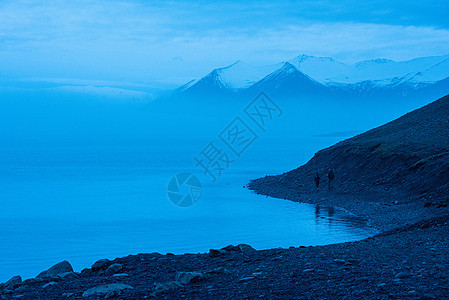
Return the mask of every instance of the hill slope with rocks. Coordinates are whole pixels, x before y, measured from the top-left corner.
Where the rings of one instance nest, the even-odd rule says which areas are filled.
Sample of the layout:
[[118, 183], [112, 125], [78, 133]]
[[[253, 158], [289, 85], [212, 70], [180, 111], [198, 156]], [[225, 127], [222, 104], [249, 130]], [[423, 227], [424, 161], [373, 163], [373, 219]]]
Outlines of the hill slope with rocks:
[[321, 175], [322, 183], [327, 185], [327, 174], [329, 169], [333, 169], [336, 175], [335, 182], [335, 193], [341, 193], [350, 192], [363, 194], [380, 191], [397, 192], [415, 199], [419, 198], [436, 201], [447, 201], [449, 193], [449, 95], [430, 104], [409, 113], [389, 123], [338, 143], [333, 146], [320, 151], [305, 165], [281, 175], [262, 178], [254, 181], [249, 185], [252, 189], [261, 190], [269, 186], [301, 193], [315, 190], [313, 178], [317, 172]]

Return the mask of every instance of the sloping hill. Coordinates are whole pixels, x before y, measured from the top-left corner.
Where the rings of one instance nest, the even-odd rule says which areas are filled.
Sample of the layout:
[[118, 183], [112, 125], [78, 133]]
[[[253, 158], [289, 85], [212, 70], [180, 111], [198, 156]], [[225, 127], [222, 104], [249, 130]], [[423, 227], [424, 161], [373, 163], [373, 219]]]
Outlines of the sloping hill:
[[341, 192], [360, 193], [378, 190], [399, 191], [411, 196], [445, 200], [449, 198], [449, 95], [426, 106], [405, 115], [391, 122], [320, 151], [306, 164], [285, 174], [258, 179], [251, 182], [250, 189], [260, 190], [261, 187], [274, 186], [299, 191], [311, 191], [314, 187], [313, 179], [316, 172], [319, 172], [325, 184], [327, 184], [327, 173], [330, 168], [334, 169], [336, 175], [335, 184], [335, 192]]

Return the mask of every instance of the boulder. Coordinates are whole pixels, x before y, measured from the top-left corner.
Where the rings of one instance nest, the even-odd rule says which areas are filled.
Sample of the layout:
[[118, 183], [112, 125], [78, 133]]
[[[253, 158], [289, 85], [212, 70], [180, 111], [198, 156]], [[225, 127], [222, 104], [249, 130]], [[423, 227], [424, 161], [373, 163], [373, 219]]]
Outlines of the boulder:
[[225, 255], [228, 252], [225, 250], [220, 250], [214, 249], [210, 249], [209, 252], [209, 256], [213, 257], [217, 257]]
[[40, 278], [29, 278], [31, 279], [27, 279], [22, 282], [22, 285], [32, 285], [34, 284], [43, 282], [44, 280]]
[[69, 280], [78, 278], [79, 276], [73, 272], [65, 272], [60, 274], [59, 273], [58, 277], [63, 279], [67, 279]]
[[52, 278], [64, 273], [69, 272], [73, 272], [73, 269], [69, 262], [65, 261], [63, 261], [53, 266], [47, 270], [40, 273], [36, 278]]
[[111, 284], [108, 284], [99, 286], [86, 290], [82, 295], [83, 297], [98, 296], [104, 296], [108, 295], [109, 298], [112, 295], [117, 295], [121, 293], [123, 291], [127, 289], [134, 289], [132, 286], [120, 283], [115, 283]]
[[106, 272], [105, 272], [107, 276], [111, 276], [117, 273], [123, 269], [123, 266], [120, 264], [116, 263], [111, 265], [106, 269]]
[[22, 284], [22, 280], [21, 276], [18, 275], [13, 277], [3, 284], [3, 289], [6, 289], [11, 290], [16, 288]]
[[187, 284], [191, 283], [196, 282], [204, 278], [204, 276], [202, 273], [198, 272], [178, 272], [176, 275], [176, 281], [182, 284]]
[[106, 270], [112, 262], [110, 260], [106, 259], [100, 259], [92, 265], [91, 269], [95, 272], [101, 270]]
[[245, 244], [240, 244], [236, 246], [232, 245], [229, 245], [219, 250], [229, 251], [246, 252], [252, 251], [256, 251], [254, 248], [249, 245]]

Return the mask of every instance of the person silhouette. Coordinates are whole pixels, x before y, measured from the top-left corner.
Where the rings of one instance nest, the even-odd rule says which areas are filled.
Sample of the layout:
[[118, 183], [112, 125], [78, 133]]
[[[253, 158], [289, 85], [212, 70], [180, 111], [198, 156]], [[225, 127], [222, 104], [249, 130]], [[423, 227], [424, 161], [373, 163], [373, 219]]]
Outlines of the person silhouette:
[[333, 183], [335, 176], [334, 171], [333, 173], [333, 169], [330, 169], [328, 174], [329, 184], [329, 190], [333, 189]]
[[317, 173], [319, 172], [317, 172], [314, 179], [316, 186], [317, 190], [319, 188], [320, 178], [319, 174]]

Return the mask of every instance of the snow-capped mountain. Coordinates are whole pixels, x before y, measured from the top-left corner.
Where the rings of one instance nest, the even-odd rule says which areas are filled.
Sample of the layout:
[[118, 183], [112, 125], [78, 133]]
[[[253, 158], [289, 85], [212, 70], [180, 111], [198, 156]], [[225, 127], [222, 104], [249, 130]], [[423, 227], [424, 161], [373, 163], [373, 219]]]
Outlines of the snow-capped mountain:
[[269, 91], [271, 95], [283, 95], [283, 96], [295, 94], [322, 94], [326, 92], [327, 88], [320, 83], [314, 80], [302, 72], [298, 70], [295, 66], [288, 62], [285, 62], [282, 67], [262, 79], [253, 85], [247, 90], [252, 91]]
[[281, 63], [273, 65], [255, 67], [239, 61], [238, 61], [226, 67], [215, 69], [211, 72], [199, 80], [193, 80], [178, 89], [182, 91], [188, 90], [189, 93], [219, 91], [223, 93], [235, 92], [241, 89], [248, 88], [269, 74], [273, 72], [283, 65]]
[[[215, 69], [204, 77], [197, 81], [192, 81], [177, 90], [181, 92], [190, 94], [217, 95], [224, 95], [245, 93], [245, 91], [262, 90], [279, 94], [288, 94], [322, 92], [326, 89], [336, 92], [351, 93], [359, 96], [366, 92], [372, 95], [379, 91], [386, 92], [384, 90], [397, 91], [406, 96], [408, 89], [413, 90], [425, 88], [435, 84], [449, 77], [449, 55], [418, 58], [407, 61], [396, 62], [388, 59], [376, 59], [363, 61], [352, 64], [345, 64], [329, 57], [319, 57], [300, 55], [288, 61], [266, 66], [252, 66], [239, 61], [227, 67]], [[440, 88], [446, 85], [438, 84]]]

